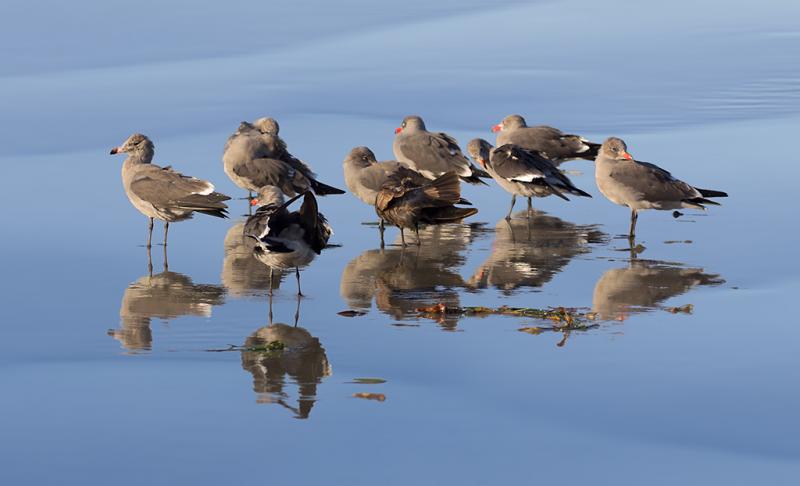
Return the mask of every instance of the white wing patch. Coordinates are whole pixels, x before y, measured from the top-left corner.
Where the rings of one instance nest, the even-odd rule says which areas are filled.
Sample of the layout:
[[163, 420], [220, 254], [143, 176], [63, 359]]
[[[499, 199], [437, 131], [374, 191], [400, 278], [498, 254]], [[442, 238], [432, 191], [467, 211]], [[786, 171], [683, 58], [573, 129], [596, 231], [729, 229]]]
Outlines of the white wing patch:
[[214, 190], [214, 185], [209, 182], [206, 182], [206, 186], [205, 187], [202, 191], [196, 192], [194, 194], [204, 195], [208, 195], [212, 193]]
[[259, 236], [259, 240], [265, 238], [268, 234], [270, 230], [269, 225], [269, 217], [266, 217], [264, 223], [264, 232], [263, 230]]
[[543, 175], [539, 174], [524, 174], [512, 178], [509, 180], [520, 182], [531, 182], [535, 179], [543, 179], [544, 177]]

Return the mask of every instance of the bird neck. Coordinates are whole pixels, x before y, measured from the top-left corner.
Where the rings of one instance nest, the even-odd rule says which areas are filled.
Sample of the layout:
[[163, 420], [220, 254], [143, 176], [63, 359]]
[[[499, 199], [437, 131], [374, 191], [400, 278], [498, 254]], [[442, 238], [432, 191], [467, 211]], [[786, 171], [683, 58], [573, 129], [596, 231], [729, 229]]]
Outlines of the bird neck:
[[154, 156], [154, 151], [152, 147], [145, 147], [135, 152], [130, 152], [125, 162], [126, 165], [147, 164], [151, 163]]

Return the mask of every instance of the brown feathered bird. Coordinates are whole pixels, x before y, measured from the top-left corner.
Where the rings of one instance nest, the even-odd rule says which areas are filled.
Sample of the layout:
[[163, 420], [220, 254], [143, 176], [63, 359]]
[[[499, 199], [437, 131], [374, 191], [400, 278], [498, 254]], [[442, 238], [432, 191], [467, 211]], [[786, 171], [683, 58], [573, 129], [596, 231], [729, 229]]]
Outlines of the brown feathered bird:
[[460, 194], [459, 177], [455, 172], [449, 172], [426, 184], [418, 184], [410, 178], [393, 178], [384, 184], [377, 196], [375, 206], [377, 214], [382, 218], [400, 228], [402, 245], [406, 246], [404, 234], [404, 228], [413, 228], [417, 237], [417, 245], [420, 245], [419, 232], [419, 223], [433, 225], [459, 221], [478, 212], [477, 208], [463, 208], [454, 206], [461, 200]]

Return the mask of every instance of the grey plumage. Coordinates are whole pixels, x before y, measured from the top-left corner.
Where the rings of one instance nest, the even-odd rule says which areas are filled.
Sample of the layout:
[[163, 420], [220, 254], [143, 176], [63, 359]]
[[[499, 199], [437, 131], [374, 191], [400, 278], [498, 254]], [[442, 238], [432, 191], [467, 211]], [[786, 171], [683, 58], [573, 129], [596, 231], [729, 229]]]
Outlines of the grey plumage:
[[527, 197], [529, 210], [528, 216], [530, 219], [531, 198], [555, 195], [563, 199], [569, 200], [564, 193], [585, 197], [591, 197], [589, 194], [579, 189], [548, 159], [542, 156], [537, 152], [528, 150], [513, 144], [507, 144], [494, 149], [488, 142], [482, 139], [472, 139], [468, 145], [468, 151], [473, 159], [482, 165], [502, 188], [512, 194], [512, 204], [505, 219], [510, 219], [517, 195]]
[[471, 164], [461, 151], [456, 140], [444, 133], [428, 132], [422, 119], [418, 116], [407, 116], [396, 130], [396, 136], [393, 142], [393, 151], [397, 160], [417, 171], [427, 178], [432, 180], [448, 172], [453, 172], [464, 181], [475, 184], [486, 184], [479, 178], [490, 178], [489, 174]]
[[289, 197], [311, 190], [319, 195], [340, 194], [344, 191], [320, 182], [316, 179], [316, 175], [307, 164], [293, 156], [288, 150], [286, 144], [278, 135], [279, 125], [273, 118], [260, 118], [253, 123], [242, 122], [235, 133], [228, 138], [223, 153], [223, 166], [226, 173], [237, 186], [252, 192], [257, 192], [264, 186], [274, 186], [279, 188]]
[[532, 127], [528, 127], [523, 117], [519, 115], [509, 115], [492, 128], [492, 132], [497, 132], [496, 145], [500, 146], [511, 143], [529, 150], [537, 151], [557, 165], [569, 160], [580, 159], [592, 160], [597, 154], [600, 144], [593, 143], [578, 135], [564, 133], [559, 129], [544, 125]]
[[[122, 178], [125, 191], [133, 206], [150, 219], [150, 234], [152, 234], [152, 219], [158, 219], [165, 222], [165, 245], [167, 240], [166, 233], [169, 223], [190, 219], [195, 212], [223, 218], [227, 217], [227, 206], [223, 201], [230, 200], [228, 196], [214, 191], [214, 185], [210, 182], [181, 174], [168, 166], [163, 168], [152, 163], [154, 152], [154, 145], [146, 136], [137, 133], [130, 136], [122, 145], [111, 150], [111, 154], [124, 153], [129, 154], [122, 167]], [[150, 238], [148, 238], [148, 248], [150, 245]]]
[[705, 209], [705, 204], [720, 205], [707, 197], [728, 197], [726, 192], [696, 188], [674, 177], [667, 171], [651, 163], [636, 161], [627, 151], [627, 147], [624, 141], [618, 138], [610, 137], [603, 143], [595, 163], [595, 177], [599, 190], [611, 201], [617, 204], [629, 207], [631, 211], [631, 224], [629, 237], [634, 238], [638, 211], [648, 209], [668, 210], [682, 208]]
[[420, 185], [430, 182], [422, 174], [396, 161], [386, 161], [378, 162], [373, 152], [368, 147], [357, 147], [352, 149], [343, 162], [343, 167], [345, 182], [350, 192], [366, 204], [374, 206], [377, 195], [383, 186], [392, 178], [403, 179], [408, 178], [414, 183]]

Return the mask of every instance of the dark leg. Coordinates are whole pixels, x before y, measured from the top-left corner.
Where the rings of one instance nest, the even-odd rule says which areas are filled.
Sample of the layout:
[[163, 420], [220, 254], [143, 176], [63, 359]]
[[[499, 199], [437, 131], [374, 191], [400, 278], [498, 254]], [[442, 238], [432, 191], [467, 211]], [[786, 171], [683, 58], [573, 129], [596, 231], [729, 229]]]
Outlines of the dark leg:
[[164, 272], [168, 271], [168, 264], [167, 249], [166, 244], [163, 248], [163, 253], [164, 251], [163, 257]]
[[154, 224], [154, 222], [153, 218], [149, 218], [148, 230], [148, 234], [147, 249], [151, 248], [152, 233]]
[[384, 237], [385, 227], [385, 223], [383, 219], [381, 218], [379, 223], [380, 239], [380, 244], [381, 248], [384, 248], [385, 244]]
[[405, 248], [406, 246], [406, 244], [404, 236], [404, 230], [401, 226], [400, 230], [401, 232], [401, 237], [402, 247]]
[[297, 286], [298, 290], [297, 295], [299, 297], [303, 296], [300, 286], [300, 274], [299, 269], [300, 268], [296, 267], [296, 272]]
[[533, 198], [529, 197], [527, 199], [527, 219], [531, 220], [532, 210], [533, 210], [532, 205], [532, 199]]
[[151, 278], [153, 269], [151, 254], [151, 250], [150, 246], [147, 247], [148, 265], [148, 274]]
[[506, 220], [510, 220], [511, 219], [511, 215], [515, 204], [516, 199], [516, 195], [514, 194], [512, 195], [511, 204], [508, 213], [505, 218]]
[[629, 234], [629, 239], [634, 241], [635, 237], [635, 231], [636, 223], [638, 218], [638, 214], [636, 210], [632, 208], [631, 213], [631, 222]]
[[165, 222], [164, 227], [164, 245], [166, 248], [167, 244], [167, 241], [169, 225], [169, 222]]
[[421, 242], [420, 238], [418, 225], [415, 225], [415, 233], [418, 247], [421, 246]]

